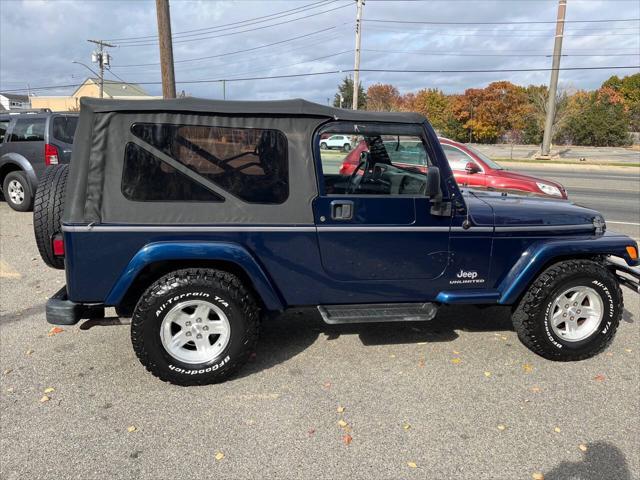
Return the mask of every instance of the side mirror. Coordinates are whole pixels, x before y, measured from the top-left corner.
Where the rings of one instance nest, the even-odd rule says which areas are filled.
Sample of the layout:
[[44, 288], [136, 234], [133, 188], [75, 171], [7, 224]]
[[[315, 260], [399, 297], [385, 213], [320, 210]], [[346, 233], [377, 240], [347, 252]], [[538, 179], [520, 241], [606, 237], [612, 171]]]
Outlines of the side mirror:
[[476, 163], [472, 162], [467, 162], [465, 166], [465, 170], [467, 174], [474, 174], [480, 172], [480, 169]]
[[440, 172], [439, 167], [435, 166], [430, 166], [427, 168], [426, 191], [426, 195], [430, 198], [435, 200], [439, 200], [442, 198], [442, 194], [440, 186]]

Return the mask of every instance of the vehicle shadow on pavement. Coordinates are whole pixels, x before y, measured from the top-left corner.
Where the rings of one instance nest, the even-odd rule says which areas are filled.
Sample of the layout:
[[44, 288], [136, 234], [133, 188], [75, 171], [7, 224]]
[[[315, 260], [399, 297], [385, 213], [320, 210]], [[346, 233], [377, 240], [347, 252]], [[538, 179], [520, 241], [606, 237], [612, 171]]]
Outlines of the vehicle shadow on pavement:
[[587, 449], [582, 460], [577, 462], [562, 462], [556, 467], [544, 475], [545, 480], [601, 480], [605, 479], [626, 480], [631, 480], [631, 476], [625, 456], [616, 446], [606, 442], [597, 442], [587, 445]]
[[426, 322], [405, 322], [333, 325], [325, 324], [317, 310], [312, 308], [298, 309], [265, 319], [262, 324], [260, 338], [255, 357], [249, 363], [240, 373], [241, 377], [265, 370], [286, 361], [302, 352], [313, 344], [323, 334], [329, 342], [345, 335], [357, 335], [364, 346], [395, 345], [425, 342], [434, 343], [455, 341], [458, 337], [456, 330], [471, 332], [497, 332], [512, 331], [509, 307], [495, 307], [481, 308], [474, 306], [449, 306], [441, 309], [434, 320]]

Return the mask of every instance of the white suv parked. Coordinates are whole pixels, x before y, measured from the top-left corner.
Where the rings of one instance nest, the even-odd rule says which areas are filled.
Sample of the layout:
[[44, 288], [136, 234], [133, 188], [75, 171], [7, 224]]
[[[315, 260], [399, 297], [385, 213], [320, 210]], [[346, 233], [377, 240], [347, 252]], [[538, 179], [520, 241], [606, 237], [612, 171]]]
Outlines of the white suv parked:
[[350, 137], [343, 135], [333, 135], [325, 139], [321, 140], [320, 144], [320, 148], [324, 150], [329, 149], [340, 149], [344, 151], [350, 151], [352, 148], [351, 141]]

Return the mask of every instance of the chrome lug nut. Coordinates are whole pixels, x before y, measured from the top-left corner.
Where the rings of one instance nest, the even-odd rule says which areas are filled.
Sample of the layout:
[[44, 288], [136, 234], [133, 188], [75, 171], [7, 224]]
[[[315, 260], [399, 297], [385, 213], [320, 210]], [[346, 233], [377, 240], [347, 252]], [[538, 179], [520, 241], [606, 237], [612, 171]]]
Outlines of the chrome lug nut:
[[203, 325], [203, 330], [206, 331], [210, 330], [209, 329], [209, 327], [205, 325], [204, 327]]
[[191, 324], [191, 321], [188, 321], [184, 324], [187, 326], [191, 326], [192, 322]]
[[196, 338], [198, 339], [202, 339], [202, 335], [201, 334], [197, 334]]
[[188, 337], [189, 337], [193, 334], [191, 332], [187, 332], [184, 334]]

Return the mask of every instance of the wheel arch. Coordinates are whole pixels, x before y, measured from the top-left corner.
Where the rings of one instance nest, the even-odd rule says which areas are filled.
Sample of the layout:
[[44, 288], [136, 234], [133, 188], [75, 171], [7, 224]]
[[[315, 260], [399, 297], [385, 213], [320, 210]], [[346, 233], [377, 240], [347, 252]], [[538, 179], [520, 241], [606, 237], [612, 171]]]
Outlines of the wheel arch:
[[145, 246], [135, 254], [104, 301], [106, 305], [116, 306], [121, 313], [130, 313], [146, 288], [162, 276], [172, 271], [188, 268], [212, 268], [226, 271], [239, 277], [243, 283], [255, 296], [261, 307], [269, 311], [284, 311], [284, 302], [266, 272], [244, 247], [236, 244], [217, 242], [157, 242]]
[[34, 169], [27, 159], [21, 155], [11, 152], [10, 152], [0, 157], [0, 190], [7, 175], [11, 172], [18, 171], [23, 171], [26, 175], [35, 193], [38, 181]]
[[499, 284], [497, 289], [500, 293], [499, 304], [510, 305], [517, 303], [537, 277], [547, 268], [551, 265], [565, 260], [582, 259], [596, 260], [604, 256], [611, 255], [622, 258], [630, 264], [636, 263], [629, 256], [626, 250], [626, 246], [636, 244], [630, 238], [623, 236], [604, 236], [596, 238], [591, 237], [583, 239], [566, 239], [535, 243], [526, 250]]

